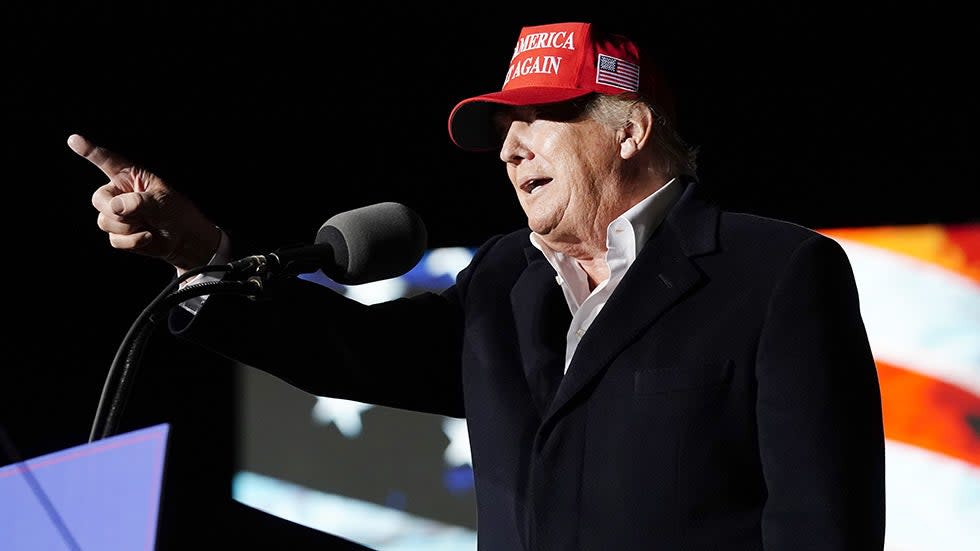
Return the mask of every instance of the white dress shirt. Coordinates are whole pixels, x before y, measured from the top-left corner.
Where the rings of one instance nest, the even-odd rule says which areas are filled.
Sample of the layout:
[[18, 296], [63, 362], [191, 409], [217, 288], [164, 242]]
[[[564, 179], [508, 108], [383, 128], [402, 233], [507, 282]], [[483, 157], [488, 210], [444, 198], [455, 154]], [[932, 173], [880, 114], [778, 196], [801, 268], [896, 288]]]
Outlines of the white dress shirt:
[[556, 281], [561, 287], [572, 315], [572, 319], [566, 338], [565, 371], [566, 374], [578, 344], [614, 291], [633, 262], [646, 240], [663, 220], [670, 207], [683, 191], [683, 187], [675, 178], [616, 218], [608, 225], [606, 238], [607, 250], [605, 259], [609, 269], [609, 277], [590, 291], [587, 274], [575, 259], [553, 250], [543, 242], [539, 234], [531, 233], [530, 240], [533, 246], [540, 250], [556, 272]]

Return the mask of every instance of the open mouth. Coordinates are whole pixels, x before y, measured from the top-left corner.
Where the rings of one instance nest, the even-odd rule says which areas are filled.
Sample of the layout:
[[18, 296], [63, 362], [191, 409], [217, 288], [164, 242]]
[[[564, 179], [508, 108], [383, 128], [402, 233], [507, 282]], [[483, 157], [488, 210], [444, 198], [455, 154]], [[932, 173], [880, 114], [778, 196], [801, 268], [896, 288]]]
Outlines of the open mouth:
[[520, 188], [525, 192], [533, 195], [553, 180], [550, 178], [529, 178], [521, 184]]

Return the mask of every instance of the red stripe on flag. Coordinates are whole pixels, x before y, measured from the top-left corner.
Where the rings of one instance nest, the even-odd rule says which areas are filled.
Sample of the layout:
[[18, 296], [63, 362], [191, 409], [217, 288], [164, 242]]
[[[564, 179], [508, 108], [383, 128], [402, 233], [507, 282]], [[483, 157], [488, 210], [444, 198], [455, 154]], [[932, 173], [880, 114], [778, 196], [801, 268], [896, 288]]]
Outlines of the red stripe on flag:
[[959, 459], [980, 467], [980, 434], [975, 424], [980, 420], [980, 397], [959, 387], [895, 365], [876, 360], [882, 400], [883, 419], [886, 438], [916, 446]]

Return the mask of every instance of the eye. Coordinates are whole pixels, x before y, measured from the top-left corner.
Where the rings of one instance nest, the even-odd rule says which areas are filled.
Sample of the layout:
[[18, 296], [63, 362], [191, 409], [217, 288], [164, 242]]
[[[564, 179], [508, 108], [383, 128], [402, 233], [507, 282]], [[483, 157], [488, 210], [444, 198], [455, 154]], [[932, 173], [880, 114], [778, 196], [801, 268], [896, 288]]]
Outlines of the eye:
[[582, 116], [583, 108], [576, 102], [570, 101], [558, 103], [539, 105], [535, 107], [535, 118], [538, 119], [560, 122], [567, 122], [577, 120]]
[[510, 126], [514, 119], [510, 109], [497, 109], [492, 116], [492, 122], [494, 130], [501, 141], [505, 139], [510, 127]]

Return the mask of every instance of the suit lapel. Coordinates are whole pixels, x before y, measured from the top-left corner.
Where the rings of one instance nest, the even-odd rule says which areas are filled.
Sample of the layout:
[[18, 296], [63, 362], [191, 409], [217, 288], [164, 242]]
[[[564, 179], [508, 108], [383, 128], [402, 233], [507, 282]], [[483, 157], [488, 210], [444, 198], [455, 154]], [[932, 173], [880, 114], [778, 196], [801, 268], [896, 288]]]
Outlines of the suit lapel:
[[699, 284], [704, 277], [690, 257], [714, 250], [718, 208], [703, 203], [695, 198], [692, 183], [671, 211], [667, 218], [653, 234], [579, 344], [568, 370], [545, 416], [545, 423], [594, 379], [618, 353], [636, 339], [664, 312]]
[[560, 287], [556, 282], [554, 270], [537, 249], [529, 246], [526, 253], [530, 262], [514, 286], [510, 295], [523, 369], [532, 395], [541, 416], [545, 412], [559, 383], [565, 360], [566, 335], [572, 317]]

